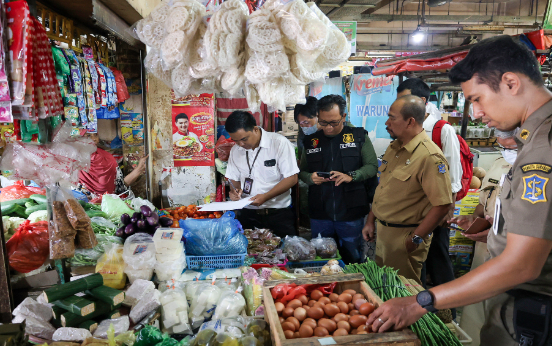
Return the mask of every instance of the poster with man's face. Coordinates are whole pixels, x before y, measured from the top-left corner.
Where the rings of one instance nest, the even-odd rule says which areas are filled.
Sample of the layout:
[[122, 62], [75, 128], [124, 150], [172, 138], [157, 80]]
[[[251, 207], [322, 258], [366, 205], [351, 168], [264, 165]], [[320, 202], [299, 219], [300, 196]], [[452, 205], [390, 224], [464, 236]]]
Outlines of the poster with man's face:
[[214, 126], [214, 99], [212, 94], [190, 95], [176, 104], [173, 100], [172, 113], [172, 130], [173, 157], [175, 166], [213, 166], [214, 164], [215, 131]]

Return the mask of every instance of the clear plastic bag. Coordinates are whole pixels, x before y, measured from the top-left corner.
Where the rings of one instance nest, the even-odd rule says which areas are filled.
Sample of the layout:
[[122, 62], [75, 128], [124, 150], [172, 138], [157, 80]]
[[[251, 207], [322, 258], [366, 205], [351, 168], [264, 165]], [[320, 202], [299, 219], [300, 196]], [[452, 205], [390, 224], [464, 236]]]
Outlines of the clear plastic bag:
[[227, 212], [218, 219], [206, 219], [202, 220], [188, 219], [181, 221], [180, 224], [184, 231], [184, 237], [186, 240], [186, 253], [189, 255], [203, 256], [208, 255], [219, 255], [240, 254], [247, 253], [247, 240], [241, 232], [241, 226], [235, 218], [234, 212]]
[[162, 306], [162, 313], [163, 325], [169, 334], [192, 334], [192, 330], [189, 324], [188, 313], [188, 305], [185, 293], [180, 289], [172, 287], [161, 294], [160, 298], [160, 302]]
[[148, 207], [153, 211], [157, 210], [156, 209], [156, 208], [150, 201], [143, 199], [139, 197], [133, 198], [130, 204], [132, 208], [133, 208], [135, 212], [140, 212], [141, 210], [141, 206], [145, 206], [144, 205]]
[[157, 262], [154, 267], [157, 278], [160, 281], [168, 281], [173, 279], [177, 280], [181, 275], [183, 271], [186, 267], [186, 259], [184, 253], [182, 253], [179, 258], [171, 262]]
[[13, 314], [15, 316], [21, 316], [30, 317], [47, 322], [53, 317], [53, 315], [51, 307], [47, 305], [39, 303], [33, 299], [28, 297], [14, 309]]
[[64, 327], [56, 330], [52, 338], [53, 341], [62, 341], [77, 342], [81, 342], [87, 339], [93, 337], [89, 330], [78, 328]]
[[27, 334], [35, 336], [47, 340], [51, 340], [53, 335], [56, 330], [50, 323], [31, 317], [25, 317], [25, 331]]
[[116, 289], [124, 289], [126, 282], [126, 274], [124, 273], [125, 265], [123, 258], [123, 246], [116, 244], [112, 244], [100, 258], [97, 263], [95, 270], [96, 273], [100, 273], [102, 276], [104, 281], [104, 285]]
[[227, 291], [222, 293], [217, 305], [215, 312], [212, 319], [222, 319], [230, 317], [239, 316], [244, 309], [246, 305], [245, 299], [241, 293], [242, 289], [241, 287], [234, 291]]
[[315, 248], [318, 256], [324, 259], [328, 259], [335, 258], [337, 253], [337, 244], [334, 238], [324, 238], [318, 233], [318, 237], [311, 239], [311, 242]]
[[248, 316], [255, 316], [257, 311], [264, 310], [262, 303], [262, 299], [263, 295], [262, 290], [263, 284], [265, 280], [261, 278], [255, 269], [248, 267], [243, 267], [242, 279], [243, 289], [244, 287], [243, 294], [247, 304], [246, 312]]
[[119, 220], [122, 214], [126, 214], [133, 215], [133, 210], [117, 195], [111, 194], [107, 194], [102, 196], [101, 210], [108, 215], [109, 218], [113, 220]]
[[116, 336], [125, 332], [129, 330], [130, 324], [129, 316], [123, 316], [116, 319], [112, 319], [104, 320], [99, 324], [94, 334], [94, 338], [108, 339], [108, 330], [112, 324], [113, 325]]
[[190, 320], [192, 324], [192, 328], [196, 328], [200, 326], [204, 321], [210, 318], [213, 314], [216, 308], [217, 303], [220, 298], [221, 292], [220, 288], [213, 284], [202, 284], [197, 290], [195, 296], [192, 296], [192, 302], [189, 313]]
[[123, 243], [122, 238], [114, 236], [110, 236], [101, 234], [97, 234], [96, 238], [98, 242], [98, 245], [92, 249], [76, 249], [75, 252], [74, 258], [71, 259], [71, 266], [82, 266], [95, 265], [100, 257], [105, 253], [106, 249], [110, 247], [112, 243], [122, 245]]
[[146, 233], [138, 233], [133, 235], [125, 240], [123, 255], [124, 260], [126, 264], [125, 272], [129, 278], [131, 284], [138, 279], [148, 280], [151, 279], [156, 261], [155, 253], [156, 255], [155, 244], [151, 236]]
[[287, 236], [284, 240], [284, 245], [283, 250], [287, 255], [289, 260], [294, 261], [307, 260], [314, 260], [316, 257], [316, 250], [314, 246], [310, 242], [303, 238], [295, 236]]
[[210, 321], [204, 323], [200, 326], [199, 333], [206, 333], [206, 331], [214, 332], [218, 335], [223, 335], [230, 336], [236, 338], [242, 337], [246, 335], [246, 329], [248, 321], [246, 317], [240, 316], [234, 316], [234, 317], [218, 320], [214, 319]]
[[124, 302], [123, 300], [123, 305], [131, 307], [135, 305], [144, 297], [151, 294], [155, 290], [155, 286], [153, 282], [147, 280], [137, 279], [131, 285], [126, 292]]
[[161, 305], [159, 300], [160, 296], [160, 292], [157, 290], [153, 290], [151, 294], [143, 297], [139, 300], [137, 302], [133, 307], [130, 312], [129, 316], [133, 323], [138, 323], [151, 312], [158, 309]]

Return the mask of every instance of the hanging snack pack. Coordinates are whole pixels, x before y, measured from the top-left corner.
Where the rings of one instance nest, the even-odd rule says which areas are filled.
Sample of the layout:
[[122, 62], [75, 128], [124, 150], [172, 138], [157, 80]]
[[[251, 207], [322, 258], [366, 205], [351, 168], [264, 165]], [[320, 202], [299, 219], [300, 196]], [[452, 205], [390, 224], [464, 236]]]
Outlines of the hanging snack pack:
[[67, 216], [64, 204], [66, 200], [66, 194], [59, 187], [53, 189], [51, 193], [54, 200], [52, 207], [53, 219], [50, 223], [49, 231], [50, 249], [50, 259], [56, 259], [69, 258], [74, 256], [75, 250], [75, 237], [77, 232], [73, 227]]
[[123, 259], [123, 246], [118, 244], [112, 244], [100, 258], [97, 263], [95, 270], [96, 273], [100, 273], [102, 276], [104, 281], [104, 285], [116, 289], [123, 289], [125, 286], [127, 277], [124, 271], [125, 267], [125, 263]]

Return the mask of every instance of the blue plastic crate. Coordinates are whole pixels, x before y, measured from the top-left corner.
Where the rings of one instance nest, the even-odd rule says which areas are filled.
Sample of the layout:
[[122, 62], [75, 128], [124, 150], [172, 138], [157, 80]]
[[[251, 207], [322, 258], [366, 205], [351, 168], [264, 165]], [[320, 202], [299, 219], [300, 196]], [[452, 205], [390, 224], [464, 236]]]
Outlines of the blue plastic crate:
[[236, 268], [240, 267], [244, 265], [244, 261], [247, 254], [236, 254], [234, 255], [193, 256], [186, 256], [187, 268], [190, 269], [221, 269]]
[[[320, 272], [321, 268], [329, 261], [324, 262], [322, 261], [302, 261], [300, 262], [288, 262], [286, 265], [288, 271], [292, 273], [294, 269], [303, 269], [308, 272]], [[341, 260], [337, 260], [340, 266], [343, 268], [345, 267], [345, 263]]]

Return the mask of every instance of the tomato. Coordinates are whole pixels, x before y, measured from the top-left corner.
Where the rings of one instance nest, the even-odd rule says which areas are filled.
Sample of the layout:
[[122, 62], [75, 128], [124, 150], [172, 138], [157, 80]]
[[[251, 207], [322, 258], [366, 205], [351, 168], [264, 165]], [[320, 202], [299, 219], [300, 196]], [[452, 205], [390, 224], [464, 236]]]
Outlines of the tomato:
[[193, 217], [195, 219], [199, 218], [199, 216], [196, 212], [195, 214], [194, 212]]
[[209, 214], [208, 218], [213, 219], [215, 218], [215, 215], [213, 214]]
[[199, 219], [205, 219], [205, 216], [200, 216]]

